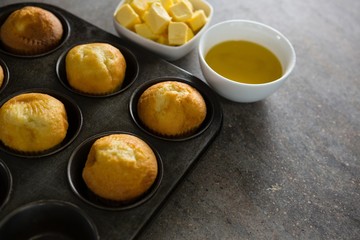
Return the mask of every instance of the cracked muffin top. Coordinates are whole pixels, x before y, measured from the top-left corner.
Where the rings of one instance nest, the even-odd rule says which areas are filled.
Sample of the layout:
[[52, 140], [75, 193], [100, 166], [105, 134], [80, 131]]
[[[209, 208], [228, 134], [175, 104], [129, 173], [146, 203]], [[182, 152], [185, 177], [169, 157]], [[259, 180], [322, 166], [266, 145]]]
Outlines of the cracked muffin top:
[[42, 8], [31, 6], [26, 6], [11, 13], [0, 29], [0, 39], [5, 50], [15, 54], [26, 55], [32, 55], [41, 54], [51, 50], [60, 44], [63, 34], [63, 27], [59, 19], [52, 13]]
[[16, 96], [4, 103], [0, 108], [0, 141], [9, 148], [15, 151], [26, 153], [37, 153], [48, 150], [55, 147], [63, 141], [67, 134], [68, 124], [66, 109], [62, 102], [55, 98], [49, 95], [41, 93], [24, 93]]
[[207, 112], [206, 102], [198, 90], [191, 86], [185, 83], [174, 81], [164, 81], [153, 85], [144, 91], [138, 100], [137, 107], [138, 115], [142, 123], [151, 131], [161, 136], [172, 137], [182, 137], [191, 135], [198, 129], [205, 119]]

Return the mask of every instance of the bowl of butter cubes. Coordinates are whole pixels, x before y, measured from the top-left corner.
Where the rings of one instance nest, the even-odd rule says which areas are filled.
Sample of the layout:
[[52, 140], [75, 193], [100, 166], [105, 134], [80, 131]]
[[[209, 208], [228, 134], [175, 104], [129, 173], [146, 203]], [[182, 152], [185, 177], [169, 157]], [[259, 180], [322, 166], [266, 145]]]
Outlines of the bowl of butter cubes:
[[169, 61], [174, 61], [183, 57], [197, 46], [201, 36], [205, 30], [209, 27], [213, 14], [213, 8], [209, 3], [203, 0], [121, 0], [116, 9], [113, 15], [114, 26], [119, 36], [131, 41]]

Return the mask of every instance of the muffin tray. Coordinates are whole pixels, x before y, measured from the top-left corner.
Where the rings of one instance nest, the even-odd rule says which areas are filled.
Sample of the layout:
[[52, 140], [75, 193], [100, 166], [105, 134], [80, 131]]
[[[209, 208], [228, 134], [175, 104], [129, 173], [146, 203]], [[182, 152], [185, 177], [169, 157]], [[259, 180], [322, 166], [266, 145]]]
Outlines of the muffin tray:
[[[96, 227], [101, 239], [134, 239], [160, 208], [179, 182], [216, 137], [222, 126], [222, 111], [216, 95], [204, 82], [180, 68], [125, 40], [106, 32], [91, 24], [58, 7], [41, 3], [22, 3], [2, 7], [0, 11], [0, 25], [11, 12], [27, 5], [39, 6], [52, 12], [59, 17], [63, 24], [65, 33], [61, 45], [52, 51], [38, 56], [17, 56], [7, 52], [0, 45], [0, 63], [4, 70], [5, 76], [4, 84], [0, 88], [0, 106], [14, 95], [25, 92], [44, 92], [56, 97], [64, 103], [69, 116], [69, 129], [67, 137], [61, 145], [44, 153], [29, 155], [9, 150], [0, 142], [0, 201], [0, 222], [16, 210], [31, 203], [48, 200], [65, 202], [78, 207], [87, 214]], [[151, 146], [158, 157], [159, 175], [152, 189], [136, 202], [130, 205], [114, 206], [96, 202], [91, 195], [82, 181], [80, 174], [90, 146], [97, 137], [116, 132], [128, 133], [139, 137]], [[205, 99], [208, 108], [207, 117], [197, 133], [189, 137], [170, 139], [158, 137], [147, 130], [137, 118], [136, 101], [143, 90], [154, 83], [167, 80], [183, 81], [197, 88]], [[65, 53], [75, 45], [92, 42], [107, 42], [119, 48], [124, 55], [128, 65], [124, 86], [118, 91], [108, 95], [94, 96], [79, 93], [69, 87], [67, 83], [64, 62]]]

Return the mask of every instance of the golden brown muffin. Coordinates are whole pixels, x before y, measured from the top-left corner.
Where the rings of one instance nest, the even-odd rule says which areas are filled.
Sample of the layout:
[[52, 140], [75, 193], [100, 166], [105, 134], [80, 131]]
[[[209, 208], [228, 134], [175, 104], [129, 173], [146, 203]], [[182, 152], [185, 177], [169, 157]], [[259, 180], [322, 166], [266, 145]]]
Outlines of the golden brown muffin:
[[42, 8], [30, 6], [26, 6], [10, 14], [0, 29], [0, 39], [4, 48], [9, 52], [22, 55], [32, 55], [44, 53], [54, 48], [59, 45], [63, 35], [63, 27], [59, 19], [52, 13]]
[[151, 148], [142, 140], [134, 136], [126, 134], [113, 134], [101, 138], [95, 141], [90, 150], [82, 175], [85, 182], [89, 189], [99, 197], [109, 200], [125, 203], [136, 199], [146, 192], [152, 185], [157, 177], [158, 167], [156, 157]]
[[91, 43], [74, 46], [67, 54], [66, 59], [66, 71], [68, 83], [75, 89], [81, 92], [97, 95], [101, 95], [111, 93], [120, 88], [124, 80], [126, 69], [126, 61], [120, 50], [108, 43]]
[[4, 78], [4, 74], [1, 64], [0, 66], [0, 88], [1, 88]]
[[0, 109], [0, 140], [8, 147], [19, 152], [32, 153], [36, 153], [51, 149], [61, 143], [64, 139], [66, 135], [68, 126], [67, 116], [65, 108], [62, 102], [53, 97], [46, 94], [38, 93], [26, 93], [15, 96], [2, 105]]
[[154, 85], [145, 90], [138, 100], [137, 109], [139, 118], [146, 127], [152, 131], [160, 135], [172, 137], [182, 136], [186, 136], [195, 132], [205, 119], [207, 111], [206, 104], [201, 94], [194, 88], [188, 84], [174, 81], [165, 81]]

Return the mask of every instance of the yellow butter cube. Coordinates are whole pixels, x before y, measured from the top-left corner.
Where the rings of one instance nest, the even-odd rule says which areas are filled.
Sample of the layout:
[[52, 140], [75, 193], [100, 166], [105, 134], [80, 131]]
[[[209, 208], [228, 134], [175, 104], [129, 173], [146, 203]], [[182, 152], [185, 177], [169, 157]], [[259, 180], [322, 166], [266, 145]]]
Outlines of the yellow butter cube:
[[165, 45], [169, 45], [168, 38], [168, 34], [166, 33], [162, 33], [164, 34], [161, 34], [157, 40], [157, 42]]
[[148, 4], [150, 5], [155, 2], [159, 2], [161, 0], [147, 0]]
[[189, 28], [188, 27], [187, 34], [187, 42], [191, 40], [194, 36], [195, 35], [193, 31]]
[[129, 4], [125, 4], [121, 6], [116, 13], [115, 18], [118, 23], [125, 27], [129, 29], [131, 29], [133, 28], [135, 24], [141, 23], [141, 20], [139, 16]]
[[194, 35], [192, 31], [188, 26], [188, 25], [183, 22], [172, 22], [169, 24], [168, 33], [168, 40], [170, 45], [182, 45], [189, 41]]
[[144, 23], [140, 23], [142, 24], [136, 24], [135, 27], [135, 32], [140, 35], [148, 39], [155, 40], [157, 40], [159, 37], [159, 35], [152, 32], [152, 31], [148, 25]]
[[150, 28], [154, 33], [159, 34], [165, 31], [167, 28], [170, 22], [171, 18], [160, 2], [154, 2], [149, 9], [145, 14], [143, 18], [144, 18], [145, 23], [149, 25]]
[[191, 10], [193, 12], [194, 11], [192, 3], [188, 0], [177, 0], [177, 2], [182, 2], [186, 4]]
[[191, 18], [193, 13], [192, 8], [187, 4], [183, 1], [181, 1], [171, 6], [169, 10], [170, 14], [173, 18], [173, 20], [181, 22], [183, 22]]
[[204, 10], [196, 10], [193, 14], [191, 18], [187, 21], [187, 23], [194, 32], [198, 31], [200, 29], [206, 24], [207, 20], [207, 18], [205, 14]]
[[169, 12], [170, 7], [174, 4], [174, 1], [172, 0], [161, 0], [161, 3], [165, 9], [165, 10]]
[[134, 10], [135, 10], [138, 15], [142, 16], [149, 7], [148, 0], [133, 0], [130, 4]]

